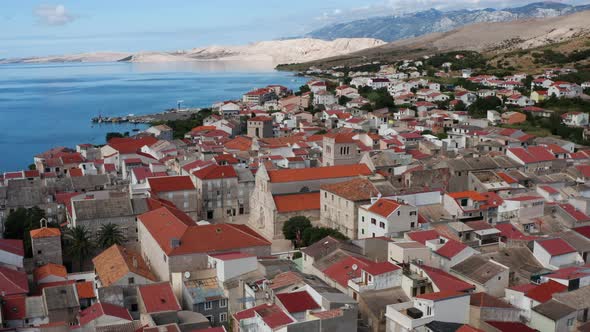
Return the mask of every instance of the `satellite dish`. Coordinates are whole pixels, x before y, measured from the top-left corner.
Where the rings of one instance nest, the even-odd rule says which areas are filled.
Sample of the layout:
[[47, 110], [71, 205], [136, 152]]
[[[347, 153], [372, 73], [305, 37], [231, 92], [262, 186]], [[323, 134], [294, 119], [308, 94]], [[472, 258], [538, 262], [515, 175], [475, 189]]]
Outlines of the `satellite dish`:
[[189, 279], [191, 277], [191, 273], [187, 271], [188, 272], [184, 272], [184, 277], [185, 279]]
[[354, 271], [358, 270], [358, 265], [357, 264], [353, 264], [352, 266], [352, 270]]

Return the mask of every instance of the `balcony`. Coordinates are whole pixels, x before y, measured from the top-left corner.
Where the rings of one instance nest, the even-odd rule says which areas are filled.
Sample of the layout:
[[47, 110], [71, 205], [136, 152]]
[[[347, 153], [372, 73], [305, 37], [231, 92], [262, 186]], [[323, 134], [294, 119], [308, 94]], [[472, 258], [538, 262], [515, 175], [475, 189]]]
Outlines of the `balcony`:
[[355, 292], [360, 293], [369, 290], [374, 290], [375, 288], [374, 283], [371, 282], [367, 283], [360, 277], [357, 278], [351, 279], [348, 282], [348, 287], [354, 290]]
[[386, 318], [396, 324], [401, 326], [406, 330], [413, 330], [422, 326], [429, 323], [434, 320], [434, 315], [425, 316], [425, 315], [419, 318], [415, 318], [411, 317], [408, 313], [408, 309], [414, 308], [414, 303], [410, 301], [402, 303], [388, 305], [386, 309]]

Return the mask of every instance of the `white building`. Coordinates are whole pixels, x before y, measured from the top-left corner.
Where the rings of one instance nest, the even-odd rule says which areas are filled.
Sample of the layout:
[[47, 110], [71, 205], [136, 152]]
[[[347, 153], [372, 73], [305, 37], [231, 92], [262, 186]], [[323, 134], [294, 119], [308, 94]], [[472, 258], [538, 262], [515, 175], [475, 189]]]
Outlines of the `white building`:
[[417, 208], [391, 199], [381, 198], [372, 204], [361, 206], [359, 210], [359, 231], [358, 238], [361, 239], [365, 238], [385, 236], [389, 237], [398, 236], [405, 232], [409, 231], [418, 227]]

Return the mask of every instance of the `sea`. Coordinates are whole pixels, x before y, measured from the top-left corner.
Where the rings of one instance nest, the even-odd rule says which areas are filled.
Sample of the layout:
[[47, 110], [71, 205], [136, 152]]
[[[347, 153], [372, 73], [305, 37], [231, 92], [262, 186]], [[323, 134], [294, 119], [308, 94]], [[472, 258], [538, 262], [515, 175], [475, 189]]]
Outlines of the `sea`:
[[242, 94], [252, 89], [272, 84], [280, 84], [296, 90], [306, 79], [287, 72], [275, 71], [265, 64], [211, 61], [184, 63], [76, 63], [12, 64], [0, 65], [0, 172], [22, 170], [32, 163], [35, 155], [56, 146], [74, 147], [79, 143], [104, 144], [106, 132], [131, 132], [135, 129], [145, 129], [146, 125], [120, 124], [92, 124], [91, 119], [97, 116], [118, 116], [157, 113], [177, 106], [179, 100], [184, 108], [193, 107], [197, 108], [210, 107], [214, 102], [241, 98]]

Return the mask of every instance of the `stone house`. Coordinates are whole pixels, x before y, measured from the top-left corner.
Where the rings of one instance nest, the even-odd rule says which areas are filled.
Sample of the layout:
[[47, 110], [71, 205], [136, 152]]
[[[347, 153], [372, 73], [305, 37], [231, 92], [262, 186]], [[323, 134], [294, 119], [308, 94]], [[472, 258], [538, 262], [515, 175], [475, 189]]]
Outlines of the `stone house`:
[[33, 260], [36, 266], [43, 265], [47, 263], [52, 263], [62, 265], [63, 263], [61, 241], [61, 231], [57, 228], [49, 228], [45, 226], [41, 228], [30, 231]]
[[189, 176], [166, 176], [164, 177], [160, 177], [148, 178], [147, 181], [150, 190], [160, 198], [172, 202], [177, 208], [193, 217], [197, 217], [201, 212], [200, 207], [198, 204], [198, 199], [197, 191], [194, 184]]

